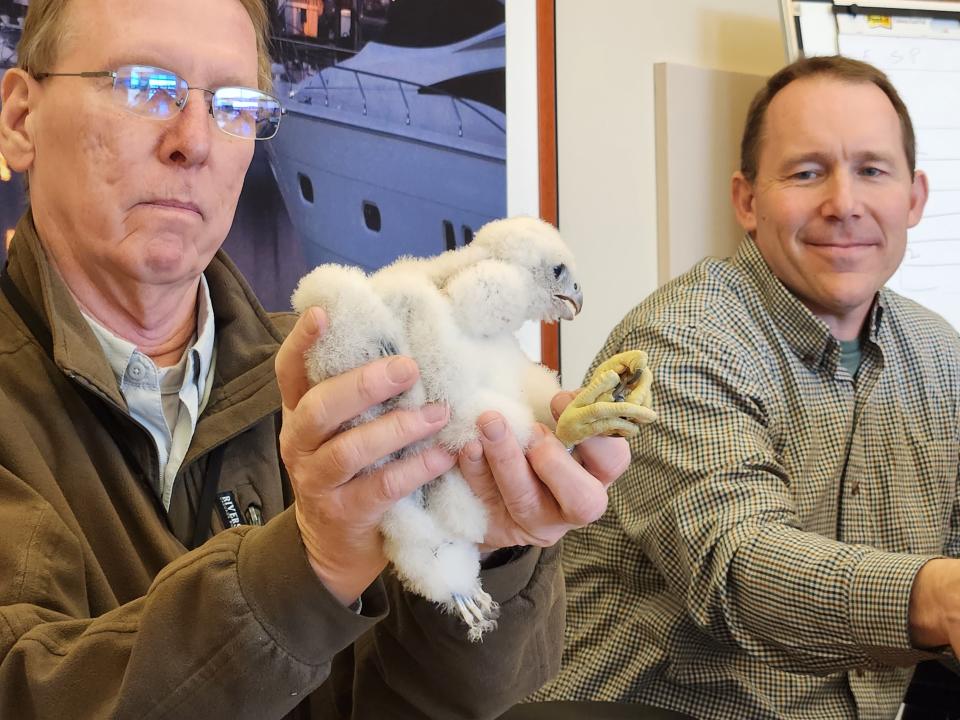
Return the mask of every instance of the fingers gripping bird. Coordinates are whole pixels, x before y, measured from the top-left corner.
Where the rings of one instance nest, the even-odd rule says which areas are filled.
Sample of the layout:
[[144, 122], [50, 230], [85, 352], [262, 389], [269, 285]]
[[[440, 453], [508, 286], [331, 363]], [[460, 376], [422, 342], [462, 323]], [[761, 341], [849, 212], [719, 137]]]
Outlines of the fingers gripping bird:
[[[316, 304], [328, 314], [328, 330], [305, 355], [308, 378], [312, 384], [384, 356], [400, 354], [414, 358], [420, 368], [420, 379], [409, 391], [362, 414], [351, 425], [366, 422], [395, 408], [416, 408], [433, 401], [450, 407], [450, 422], [431, 441], [454, 453], [478, 437], [477, 418], [490, 409], [502, 414], [522, 447], [529, 445], [535, 420], [554, 428], [549, 402], [560, 388], [554, 373], [526, 357], [514, 334], [527, 321], [571, 320], [580, 311], [583, 300], [572, 255], [554, 227], [536, 218], [521, 217], [494, 221], [481, 228], [470, 245], [429, 258], [404, 258], [370, 275], [352, 267], [331, 264], [319, 266], [302, 279], [291, 300], [299, 313]], [[481, 586], [479, 545], [484, 539], [487, 524], [484, 506], [474, 495], [456, 467], [396, 504], [384, 517], [381, 526], [385, 552], [404, 587], [460, 615], [473, 641], [494, 627], [499, 608]], [[638, 425], [656, 419], [649, 406], [651, 379], [644, 352], [632, 351], [606, 361], [556, 424], [558, 435], [569, 447], [595, 434], [636, 435]], [[423, 443], [406, 448], [400, 455], [422, 451]], [[376, 466], [395, 458], [385, 457]]]

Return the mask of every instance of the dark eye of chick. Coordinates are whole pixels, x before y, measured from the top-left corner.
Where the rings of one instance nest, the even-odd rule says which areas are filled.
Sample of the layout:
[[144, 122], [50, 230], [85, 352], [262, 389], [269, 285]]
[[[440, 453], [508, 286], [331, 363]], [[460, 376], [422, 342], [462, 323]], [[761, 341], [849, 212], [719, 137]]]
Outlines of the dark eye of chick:
[[553, 272], [556, 279], [559, 279], [562, 274], [567, 270], [564, 264], [560, 264], [553, 268]]

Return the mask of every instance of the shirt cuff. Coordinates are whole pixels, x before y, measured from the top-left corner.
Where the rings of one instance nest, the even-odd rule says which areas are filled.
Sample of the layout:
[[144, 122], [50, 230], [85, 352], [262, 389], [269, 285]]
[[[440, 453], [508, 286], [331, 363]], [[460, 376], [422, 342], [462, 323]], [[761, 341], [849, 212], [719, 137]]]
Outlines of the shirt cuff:
[[489, 570], [506, 564], [519, 558], [528, 550], [530, 546], [511, 546], [498, 549], [488, 554], [487, 557], [482, 559], [480, 563], [481, 570]]
[[855, 568], [851, 590], [850, 611], [851, 627], [854, 639], [867, 655], [884, 665], [909, 666], [922, 660], [939, 657], [939, 653], [917, 649], [912, 646], [909, 630], [909, 611], [911, 592], [916, 575], [925, 563], [937, 556], [909, 555], [876, 551], [868, 553]]
[[480, 575], [483, 587], [497, 603], [507, 602], [529, 585], [543, 552], [540, 548], [528, 547], [520, 554], [507, 562], [488, 569], [482, 569]]

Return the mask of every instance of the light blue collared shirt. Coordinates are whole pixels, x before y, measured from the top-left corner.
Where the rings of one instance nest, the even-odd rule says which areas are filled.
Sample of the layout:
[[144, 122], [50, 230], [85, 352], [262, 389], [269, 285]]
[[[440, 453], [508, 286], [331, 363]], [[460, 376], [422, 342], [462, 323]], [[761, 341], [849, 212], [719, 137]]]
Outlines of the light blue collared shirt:
[[201, 275], [197, 317], [198, 332], [176, 365], [159, 369], [151, 358], [140, 352], [135, 345], [111, 332], [88, 314], [84, 315], [101, 345], [118, 382], [120, 391], [127, 403], [129, 415], [148, 431], [155, 442], [158, 453], [160, 486], [154, 488], [165, 508], [169, 509], [174, 482], [190, 444], [199, 417], [209, 398], [215, 366], [215, 328], [209, 289], [205, 277]]

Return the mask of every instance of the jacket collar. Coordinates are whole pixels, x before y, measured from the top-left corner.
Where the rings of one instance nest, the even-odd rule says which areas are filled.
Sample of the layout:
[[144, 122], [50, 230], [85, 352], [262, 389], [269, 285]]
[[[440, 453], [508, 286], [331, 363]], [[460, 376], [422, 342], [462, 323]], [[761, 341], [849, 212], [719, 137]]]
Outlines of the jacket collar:
[[87, 323], [67, 286], [48, 260], [39, 238], [29, 207], [16, 227], [14, 238], [9, 247], [7, 272], [39, 319], [48, 329], [52, 339], [53, 361], [66, 375], [77, 378], [90, 385], [119, 407], [126, 407], [108, 362], [92, 330]]
[[[220, 250], [205, 271], [212, 303], [216, 330], [217, 360], [213, 386], [207, 408], [210, 413], [240, 405], [242, 401], [256, 398], [256, 402], [246, 404], [243, 414], [263, 415], [276, 410], [279, 404], [274, 375], [273, 358], [285, 333], [292, 324], [292, 316], [276, 318], [284, 328], [278, 328], [260, 305], [251, 289], [227, 255]], [[18, 223], [10, 248], [7, 271], [39, 318], [50, 331], [55, 362], [64, 373], [96, 389], [99, 393], [119, 407], [125, 407], [113, 372], [94, 334], [65, 283], [49, 262], [29, 209]]]

